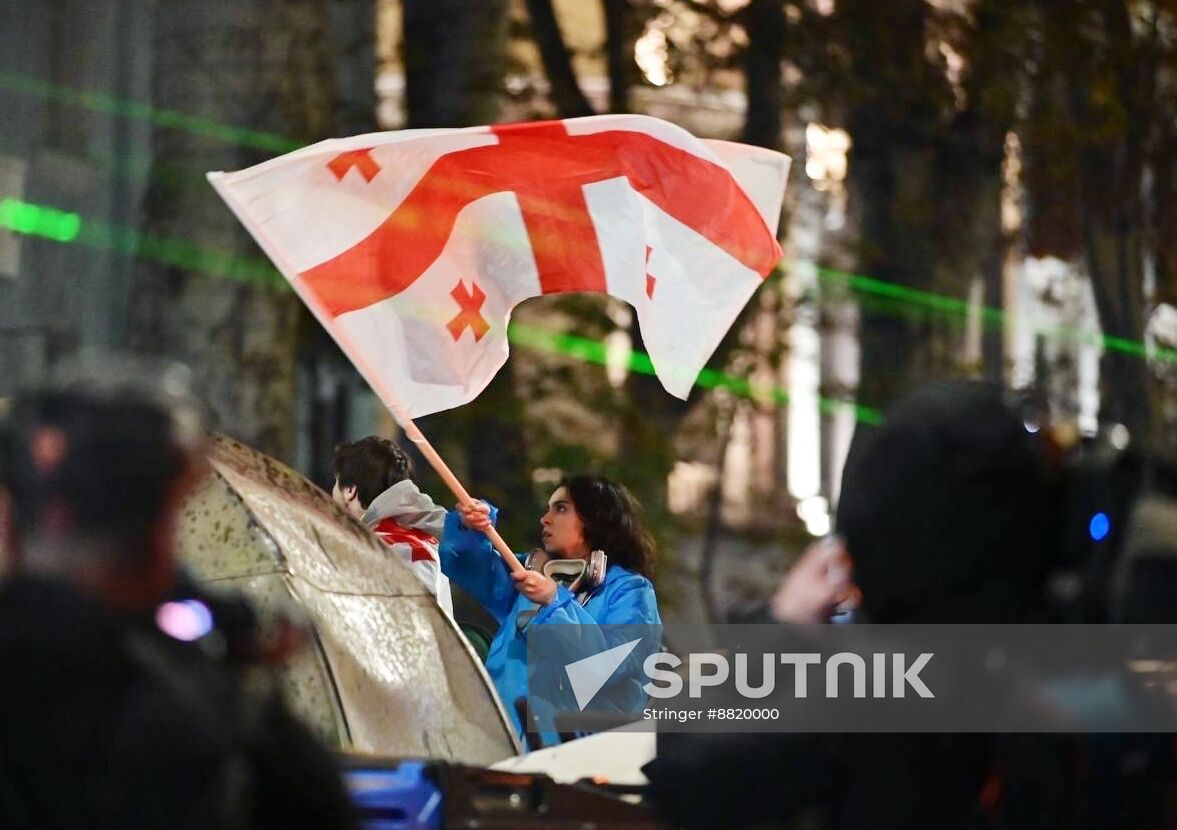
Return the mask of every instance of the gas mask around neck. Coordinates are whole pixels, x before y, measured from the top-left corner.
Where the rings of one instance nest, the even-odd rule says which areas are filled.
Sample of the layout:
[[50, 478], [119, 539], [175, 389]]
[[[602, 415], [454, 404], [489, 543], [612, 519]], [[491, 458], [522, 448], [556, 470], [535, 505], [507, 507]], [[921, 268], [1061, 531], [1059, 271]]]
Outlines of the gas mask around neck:
[[[542, 566], [542, 573], [577, 596], [583, 605], [590, 594], [603, 583], [607, 566], [607, 557], [602, 550], [593, 550], [587, 559], [549, 559]], [[528, 556], [525, 566], [533, 571], [538, 563], [535, 553]]]

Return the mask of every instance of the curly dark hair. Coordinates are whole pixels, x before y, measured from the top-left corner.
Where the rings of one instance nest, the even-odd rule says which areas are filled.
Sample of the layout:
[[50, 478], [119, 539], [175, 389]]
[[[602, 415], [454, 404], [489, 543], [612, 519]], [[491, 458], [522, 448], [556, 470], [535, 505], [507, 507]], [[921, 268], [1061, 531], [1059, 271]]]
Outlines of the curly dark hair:
[[379, 494], [401, 481], [412, 478], [414, 472], [412, 462], [405, 452], [391, 440], [376, 436], [369, 436], [355, 441], [339, 444], [335, 449], [333, 461], [333, 471], [341, 487], [355, 486], [360, 503], [366, 509]]
[[583, 524], [585, 538], [591, 549], [605, 551], [610, 563], [614, 563], [647, 577], [651, 575], [655, 552], [652, 538], [643, 523], [641, 506], [624, 486], [598, 475], [584, 473], [564, 476], [558, 485], [565, 488], [574, 507]]

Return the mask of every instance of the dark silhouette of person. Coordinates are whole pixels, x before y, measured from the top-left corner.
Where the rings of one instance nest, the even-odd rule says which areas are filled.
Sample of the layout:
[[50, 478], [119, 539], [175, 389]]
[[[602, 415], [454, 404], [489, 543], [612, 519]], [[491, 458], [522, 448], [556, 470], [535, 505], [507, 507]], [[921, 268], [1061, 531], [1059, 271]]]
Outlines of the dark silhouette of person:
[[[845, 550], [826, 544], [811, 549], [785, 579], [772, 607], [785, 622], [815, 622], [853, 583], [861, 592], [861, 614], [870, 622], [919, 624], [1028, 622], [1038, 620], [1043, 607], [1044, 583], [1054, 551], [1054, 490], [1024, 424], [995, 386], [965, 381], [932, 384], [908, 395], [889, 410], [883, 426], [856, 434], [846, 463], [836, 521]], [[995, 740], [989, 735], [929, 734], [735, 734], [659, 733], [656, 758], [646, 766], [652, 804], [665, 819], [685, 828], [730, 828], [808, 817], [816, 828], [975, 828], [991, 826], [991, 794], [987, 789], [999, 759]]]
[[0, 430], [0, 475], [5, 571], [0, 589], [0, 825], [6, 828], [353, 827], [351, 808], [333, 758], [291, 714], [272, 685], [257, 693], [246, 683], [241, 642], [248, 614], [238, 601], [205, 598], [181, 577], [172, 545], [178, 504], [204, 472], [204, 429], [197, 406], [178, 392], [183, 376], [173, 367], [150, 382], [137, 379], [140, 367], [102, 363], [15, 398]]

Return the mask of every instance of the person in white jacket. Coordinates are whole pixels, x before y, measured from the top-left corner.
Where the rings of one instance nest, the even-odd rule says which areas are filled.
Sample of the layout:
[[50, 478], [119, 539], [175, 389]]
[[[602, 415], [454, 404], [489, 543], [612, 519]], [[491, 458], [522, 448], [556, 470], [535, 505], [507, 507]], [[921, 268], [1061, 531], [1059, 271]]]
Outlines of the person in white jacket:
[[413, 469], [411, 459], [392, 441], [376, 436], [369, 436], [358, 440], [337, 445], [332, 463], [335, 479], [332, 496], [338, 504], [367, 526], [396, 554], [400, 556], [437, 599], [440, 606], [453, 617], [452, 599], [448, 578], [441, 572], [438, 553], [438, 541], [444, 525], [446, 512], [412, 482]]

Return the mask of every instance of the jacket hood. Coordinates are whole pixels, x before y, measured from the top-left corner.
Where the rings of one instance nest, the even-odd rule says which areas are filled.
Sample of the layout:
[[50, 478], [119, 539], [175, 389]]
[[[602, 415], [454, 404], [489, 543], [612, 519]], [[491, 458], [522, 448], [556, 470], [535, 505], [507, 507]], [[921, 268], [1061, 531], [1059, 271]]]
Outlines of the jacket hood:
[[846, 463], [837, 520], [848, 547], [870, 620], [877, 622], [999, 622], [1019, 618], [1024, 598], [1037, 596], [1052, 554], [1051, 534], [1055, 521], [1052, 501], [1042, 467], [1021, 419], [1004, 403], [999, 388], [976, 382], [957, 381], [932, 384], [909, 395], [891, 408], [882, 427], [856, 432]]
[[403, 480], [377, 496], [368, 507], [361, 518], [365, 525], [373, 527], [383, 519], [391, 518], [403, 527], [421, 530], [440, 539], [443, 530], [446, 512], [444, 508], [439, 507], [427, 494], [422, 493], [411, 480]]

